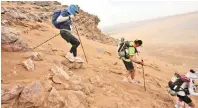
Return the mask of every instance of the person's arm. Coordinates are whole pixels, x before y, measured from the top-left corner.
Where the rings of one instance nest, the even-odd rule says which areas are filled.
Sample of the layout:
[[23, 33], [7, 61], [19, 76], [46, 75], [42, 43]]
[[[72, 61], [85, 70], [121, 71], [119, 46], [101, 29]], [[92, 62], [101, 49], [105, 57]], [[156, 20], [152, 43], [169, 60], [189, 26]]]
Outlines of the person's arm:
[[68, 15], [68, 12], [64, 10], [61, 12], [61, 14], [57, 19], [56, 21], [59, 23], [63, 22], [70, 19], [74, 17], [73, 15]]
[[198, 96], [198, 95], [197, 91], [196, 93], [194, 89], [195, 89], [195, 86], [191, 78], [190, 80], [189, 87], [188, 88], [190, 95], [197, 96]]
[[56, 21], [59, 23], [63, 22], [71, 18], [70, 17], [70, 16], [63, 17], [61, 14], [57, 19]]

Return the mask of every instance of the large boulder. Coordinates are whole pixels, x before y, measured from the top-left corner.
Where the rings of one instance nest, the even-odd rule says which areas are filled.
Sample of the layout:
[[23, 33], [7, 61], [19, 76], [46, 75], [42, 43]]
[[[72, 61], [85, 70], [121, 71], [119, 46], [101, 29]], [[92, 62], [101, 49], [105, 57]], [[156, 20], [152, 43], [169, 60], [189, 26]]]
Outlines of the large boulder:
[[68, 108], [87, 108], [88, 107], [88, 103], [86, 99], [87, 97], [83, 92], [79, 91], [74, 91], [70, 90], [67, 92], [66, 101], [67, 99]]
[[22, 92], [19, 98], [19, 108], [27, 108], [38, 107], [42, 107], [44, 102], [44, 98], [45, 94], [44, 95], [44, 90], [40, 82], [41, 81], [35, 81], [37, 82], [33, 82], [29, 84], [26, 86], [25, 87]]
[[9, 52], [16, 51], [14, 52], [19, 51], [26, 51], [28, 50], [27, 46], [23, 41], [19, 39], [20, 34], [18, 30], [14, 28], [2, 26], [1, 29], [2, 33], [0, 34], [2, 34], [1, 41], [2, 45], [2, 49], [5, 51], [11, 51]]
[[67, 82], [69, 79], [69, 75], [65, 72], [63, 68], [60, 67], [55, 64], [54, 64], [52, 68], [51, 67], [51, 72], [52, 70], [53, 74], [58, 76], [59, 77], [63, 77]]
[[2, 26], [1, 29], [1, 36], [2, 34], [1, 39], [1, 43], [4, 44], [10, 44], [15, 42], [19, 40], [19, 38], [20, 34], [18, 30], [14, 28]]
[[66, 108], [67, 103], [66, 102], [62, 96], [60, 96], [60, 95], [56, 89], [54, 88], [53, 87], [48, 97], [48, 103], [47, 104], [48, 108]]
[[14, 85], [13, 87], [5, 89], [6, 90], [2, 90], [1, 96], [1, 100], [2, 104], [8, 103], [9, 101], [19, 96], [19, 95], [22, 91], [24, 87], [24, 85], [22, 84], [16, 84], [18, 85]]

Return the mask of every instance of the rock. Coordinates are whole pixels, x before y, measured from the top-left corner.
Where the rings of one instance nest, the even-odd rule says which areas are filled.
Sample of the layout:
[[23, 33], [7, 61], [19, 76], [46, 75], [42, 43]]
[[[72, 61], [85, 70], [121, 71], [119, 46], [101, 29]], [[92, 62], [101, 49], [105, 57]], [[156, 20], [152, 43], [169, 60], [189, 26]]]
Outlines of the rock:
[[84, 84], [83, 91], [86, 95], [89, 95], [90, 93], [94, 93], [95, 89], [94, 89], [93, 85], [89, 84]]
[[82, 62], [70, 62], [70, 61], [66, 59], [67, 60], [63, 60], [62, 63], [63, 65], [68, 67], [69, 69], [73, 69], [71, 68], [75, 69], [82, 68], [83, 64]]
[[62, 69], [64, 69], [64, 67], [61, 62], [60, 62], [56, 60], [54, 62], [53, 60], [53, 64]]
[[46, 82], [45, 80], [44, 87], [46, 91], [50, 91], [52, 88], [52, 81], [48, 80]]
[[41, 81], [37, 81], [32, 83], [31, 83], [26, 86], [23, 90], [19, 98], [19, 103], [20, 107], [18, 108], [23, 108], [38, 107], [42, 107], [44, 100], [44, 90], [40, 82]]
[[8, 108], [18, 108], [18, 98], [17, 98], [13, 99], [13, 100], [8, 106]]
[[22, 62], [22, 65], [29, 71], [34, 71], [35, 70], [35, 66], [34, 62], [30, 59], [27, 60]]
[[73, 68], [74, 64], [68, 60], [66, 59], [67, 60], [63, 60], [62, 63], [63, 65], [68, 67], [69, 69]]
[[94, 98], [90, 97], [87, 97], [86, 99], [89, 104], [91, 104], [95, 103], [95, 102]]
[[53, 87], [48, 97], [48, 103], [47, 104], [48, 108], [65, 108], [67, 104], [63, 97], [61, 96], [60, 95], [56, 89], [54, 88]]
[[68, 81], [69, 79], [69, 77], [67, 73], [61, 68], [56, 65], [55, 64], [51, 70], [54, 74], [55, 75], [59, 76], [59, 77], [63, 76], [65, 79], [66, 80]]
[[66, 99], [68, 104], [68, 108], [87, 108], [88, 106], [88, 102], [86, 100], [87, 97], [83, 92], [79, 91], [75, 91], [69, 90], [67, 93]]
[[71, 89], [74, 90], [79, 91], [77, 90], [82, 90], [83, 88], [82, 80], [80, 76], [72, 76], [70, 80]]
[[127, 102], [131, 102], [132, 100], [130, 94], [124, 93], [123, 98], [122, 96], [123, 100], [125, 100]]
[[114, 65], [117, 65], [118, 63], [119, 62], [115, 62]]
[[33, 52], [31, 56], [29, 57], [33, 60], [38, 61], [42, 61], [43, 59], [41, 55], [42, 54], [40, 54], [37, 52]]
[[95, 76], [89, 79], [91, 83], [92, 84], [93, 84], [99, 87], [103, 87], [103, 82], [100, 76], [98, 75]]
[[75, 74], [71, 71], [69, 71], [67, 72], [69, 76], [73, 76]]
[[61, 84], [52, 84], [54, 88], [56, 88], [58, 90], [66, 90], [70, 89], [70, 87], [67, 83], [63, 83]]
[[31, 51], [31, 49], [26, 46], [28, 45], [25, 44], [20, 40], [16, 41], [15, 43], [7, 44], [2, 44], [2, 47], [3, 51], [13, 52], [26, 51]]
[[57, 84], [61, 84], [62, 83], [58, 76], [56, 74], [54, 77], [53, 75], [52, 81]]
[[6, 7], [1, 6], [1, 14], [5, 14], [5, 12], [9, 11], [5, 8]]
[[8, 89], [3, 90], [1, 96], [1, 100], [2, 104], [8, 103], [8, 101], [9, 101], [19, 96], [19, 95], [22, 91], [24, 87], [24, 85], [23, 84], [20, 84], [16, 85]]
[[10, 44], [16, 42], [18, 39], [19, 41], [19, 35], [20, 37], [19, 31], [13, 28], [9, 27], [2, 26], [1, 29], [1, 36], [2, 34], [1, 39], [1, 43], [4, 44]]
[[84, 63], [81, 63], [77, 62], [79, 63], [75, 62], [73, 66], [74, 69], [77, 69], [82, 68], [83, 64]]

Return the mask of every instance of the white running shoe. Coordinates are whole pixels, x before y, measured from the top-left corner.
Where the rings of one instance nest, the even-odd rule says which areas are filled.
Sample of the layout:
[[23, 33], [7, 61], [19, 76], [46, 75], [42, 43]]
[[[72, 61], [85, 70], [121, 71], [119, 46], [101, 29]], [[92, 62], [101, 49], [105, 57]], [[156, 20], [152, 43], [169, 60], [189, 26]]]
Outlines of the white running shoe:
[[76, 63], [77, 62], [84, 62], [84, 60], [80, 57], [74, 57]]
[[68, 52], [65, 57], [69, 60], [73, 62], [75, 61], [75, 58], [72, 53]]
[[138, 80], [133, 80], [135, 79], [131, 80], [130, 78], [129, 82], [132, 83], [139, 84], [141, 82]]

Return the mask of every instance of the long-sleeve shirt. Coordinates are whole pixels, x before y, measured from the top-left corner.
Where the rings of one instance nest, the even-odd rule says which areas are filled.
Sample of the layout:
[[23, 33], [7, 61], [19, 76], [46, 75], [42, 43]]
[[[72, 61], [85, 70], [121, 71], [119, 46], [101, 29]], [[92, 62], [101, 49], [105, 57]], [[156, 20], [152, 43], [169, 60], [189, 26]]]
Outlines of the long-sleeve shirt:
[[[198, 92], [195, 92], [196, 88], [195, 84], [194, 84], [192, 79], [190, 79], [190, 84], [189, 82], [188, 88], [190, 95], [197, 96], [198, 96]], [[198, 80], [198, 79], [197, 78], [197, 80]]]

